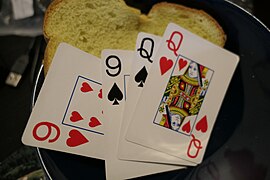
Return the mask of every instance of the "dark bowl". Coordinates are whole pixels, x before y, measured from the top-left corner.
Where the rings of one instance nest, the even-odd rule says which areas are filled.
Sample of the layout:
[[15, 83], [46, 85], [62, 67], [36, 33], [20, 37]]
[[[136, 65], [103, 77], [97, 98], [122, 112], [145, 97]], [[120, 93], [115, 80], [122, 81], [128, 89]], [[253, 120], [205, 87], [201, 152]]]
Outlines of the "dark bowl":
[[[270, 151], [269, 134], [267, 131], [270, 127], [270, 119], [268, 116], [270, 100], [270, 82], [268, 72], [270, 72], [270, 31], [260, 21], [246, 11], [228, 1], [218, 0], [179, 0], [170, 2], [179, 3], [191, 7], [202, 9], [214, 17], [220, 24], [227, 35], [226, 49], [240, 56], [240, 62], [233, 77], [228, 89], [208, 144], [204, 158], [202, 163], [194, 167], [146, 176], [142, 179], [194, 179], [198, 180], [205, 179], [209, 180], [212, 179], [239, 179], [244, 178], [265, 179], [267, 175], [267, 170], [269, 166], [270, 160], [268, 153]], [[45, 149], [37, 148], [38, 153], [43, 167], [49, 179], [105, 179], [105, 162], [101, 160], [74, 155]], [[127, 4], [139, 8], [144, 12], [148, 12], [152, 5], [159, 1], [127, 1]], [[33, 101], [34, 103], [44, 79], [42, 65], [39, 65], [34, 92]]]

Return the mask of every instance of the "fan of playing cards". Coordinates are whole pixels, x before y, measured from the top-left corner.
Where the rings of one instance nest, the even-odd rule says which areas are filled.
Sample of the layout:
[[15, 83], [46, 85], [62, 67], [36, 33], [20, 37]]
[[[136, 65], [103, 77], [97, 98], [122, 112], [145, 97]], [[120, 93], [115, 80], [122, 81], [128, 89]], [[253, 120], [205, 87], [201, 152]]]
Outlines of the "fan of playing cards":
[[239, 60], [238, 56], [207, 41], [170, 22], [162, 38], [142, 32], [138, 34], [137, 42], [134, 46], [134, 51], [106, 49], [102, 50], [101, 59], [80, 50], [65, 43], [61, 43], [57, 51], [23, 135], [22, 140], [24, 144], [49, 149], [105, 160], [106, 164], [106, 179], [124, 179], [184, 168], [188, 166], [195, 166], [202, 162], [215, 121], [227, 89]]

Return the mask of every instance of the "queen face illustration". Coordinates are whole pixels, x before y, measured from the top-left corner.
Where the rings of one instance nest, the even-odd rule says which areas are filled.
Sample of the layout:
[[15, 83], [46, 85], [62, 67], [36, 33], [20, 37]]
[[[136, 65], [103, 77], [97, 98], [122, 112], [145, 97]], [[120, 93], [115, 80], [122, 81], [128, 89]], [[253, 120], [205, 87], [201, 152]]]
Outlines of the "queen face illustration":
[[189, 77], [193, 78], [197, 78], [198, 76], [198, 67], [196, 63], [192, 62], [191, 62], [188, 69], [188, 73]]
[[[186, 117], [192, 116], [192, 118], [196, 118], [199, 112], [203, 102], [209, 83], [209, 78], [211, 78], [213, 71], [208, 69], [208, 68], [193, 61], [189, 61], [187, 65], [183, 71], [179, 72], [178, 69], [172, 74], [168, 82], [159, 106], [157, 117], [153, 122], [157, 124], [177, 132], [188, 134], [192, 131], [188, 132], [182, 130], [182, 125], [187, 123], [190, 119]], [[193, 126], [191, 123], [190, 125], [192, 128]]]
[[180, 115], [176, 114], [172, 114], [171, 117], [171, 128], [176, 131], [178, 131], [180, 127], [181, 123], [181, 119]]

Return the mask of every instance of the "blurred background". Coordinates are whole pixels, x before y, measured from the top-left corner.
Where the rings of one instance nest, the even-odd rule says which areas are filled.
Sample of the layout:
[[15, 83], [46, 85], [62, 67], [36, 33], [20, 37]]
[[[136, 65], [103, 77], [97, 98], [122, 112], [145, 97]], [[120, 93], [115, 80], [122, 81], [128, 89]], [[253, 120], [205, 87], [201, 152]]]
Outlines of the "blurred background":
[[[0, 0], [0, 124], [0, 142], [1, 146], [0, 153], [0, 180], [5, 179], [46, 179], [43, 170], [35, 148], [26, 146], [21, 143], [21, 137], [31, 111], [32, 105], [32, 95], [34, 83], [34, 78], [37, 73], [37, 60], [42, 58], [44, 50], [44, 39], [42, 35], [42, 26], [44, 13], [51, 0]], [[255, 16], [269, 28], [270, 26], [270, 14], [265, 1], [253, 0], [231, 0]], [[5, 83], [6, 79], [13, 67], [15, 62], [23, 53], [29, 55], [29, 60], [17, 87], [13, 87]], [[132, 2], [140, 4], [141, 0]]]

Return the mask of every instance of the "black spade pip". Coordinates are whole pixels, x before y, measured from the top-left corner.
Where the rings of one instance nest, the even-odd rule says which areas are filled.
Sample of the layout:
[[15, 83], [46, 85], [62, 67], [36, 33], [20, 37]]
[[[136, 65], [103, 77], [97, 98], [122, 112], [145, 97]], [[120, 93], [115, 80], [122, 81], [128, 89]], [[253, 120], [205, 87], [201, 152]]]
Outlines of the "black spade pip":
[[138, 84], [138, 87], [143, 87], [148, 74], [148, 73], [145, 66], [136, 74], [135, 79], [135, 80]]
[[109, 101], [113, 101], [113, 105], [119, 105], [119, 102], [117, 101], [121, 101], [123, 98], [123, 94], [119, 88], [116, 83], [114, 83], [110, 91], [109, 92], [107, 97]]

